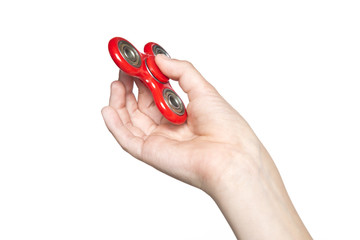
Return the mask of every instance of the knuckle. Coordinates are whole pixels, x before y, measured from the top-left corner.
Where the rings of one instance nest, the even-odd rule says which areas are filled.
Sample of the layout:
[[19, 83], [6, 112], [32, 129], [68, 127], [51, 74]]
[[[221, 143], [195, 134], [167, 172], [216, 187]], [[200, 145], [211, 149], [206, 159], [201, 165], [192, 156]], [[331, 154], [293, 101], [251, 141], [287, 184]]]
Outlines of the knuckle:
[[184, 60], [182, 61], [184, 66], [186, 67], [184, 68], [191, 69], [189, 68], [194, 68], [193, 64], [190, 62], [186, 60]]

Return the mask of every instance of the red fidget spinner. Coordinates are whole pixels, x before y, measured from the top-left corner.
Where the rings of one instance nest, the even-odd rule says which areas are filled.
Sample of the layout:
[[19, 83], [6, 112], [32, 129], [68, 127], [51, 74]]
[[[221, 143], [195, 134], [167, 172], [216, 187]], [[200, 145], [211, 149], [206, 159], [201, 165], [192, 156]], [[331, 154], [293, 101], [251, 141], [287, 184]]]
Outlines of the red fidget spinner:
[[170, 58], [169, 54], [158, 44], [151, 42], [147, 43], [144, 48], [144, 53], [139, 52], [130, 42], [123, 38], [115, 37], [109, 41], [108, 47], [111, 56], [113, 60], [120, 69], [130, 75], [139, 78], [144, 85], [149, 88], [153, 96], [156, 105], [164, 117], [174, 124], [181, 124], [185, 122], [187, 117], [187, 114], [185, 106], [181, 99], [172, 88], [169, 82], [169, 78], [162, 73], [155, 62], [155, 56], [158, 54], [164, 54]]

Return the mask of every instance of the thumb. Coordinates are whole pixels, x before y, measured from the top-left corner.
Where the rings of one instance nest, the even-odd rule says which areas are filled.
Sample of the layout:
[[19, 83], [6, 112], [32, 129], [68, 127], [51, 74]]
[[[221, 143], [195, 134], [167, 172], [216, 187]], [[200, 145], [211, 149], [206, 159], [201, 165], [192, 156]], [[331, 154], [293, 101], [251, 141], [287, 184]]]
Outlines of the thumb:
[[196, 69], [190, 62], [168, 58], [168, 57], [162, 54], [157, 54], [155, 60], [157, 65], [160, 69], [162, 73], [171, 79], [179, 81], [179, 84], [183, 91], [187, 93], [190, 101], [194, 100], [195, 97], [201, 96], [211, 91], [216, 91], [212, 85], [204, 79], [204, 78]]

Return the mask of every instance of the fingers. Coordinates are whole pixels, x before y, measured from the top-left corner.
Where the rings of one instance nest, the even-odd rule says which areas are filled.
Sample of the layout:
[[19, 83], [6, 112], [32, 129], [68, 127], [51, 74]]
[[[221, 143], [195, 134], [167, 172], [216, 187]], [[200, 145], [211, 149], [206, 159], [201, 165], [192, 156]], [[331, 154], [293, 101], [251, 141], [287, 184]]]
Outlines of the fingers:
[[[153, 99], [153, 97], [149, 89], [145, 88], [147, 87], [141, 83], [137, 78], [130, 76], [124, 72], [120, 70], [119, 76], [119, 80], [118, 82], [122, 83], [123, 88], [121, 92], [119, 91], [117, 92], [126, 96], [121, 100], [125, 102], [126, 108], [127, 108], [131, 118], [134, 125], [142, 129], [147, 128], [149, 126], [153, 125], [154, 122], [159, 124], [162, 117], [161, 113], [157, 108]], [[134, 81], [138, 88], [138, 102], [133, 93], [133, 89]], [[144, 126], [138, 126], [138, 122], [144, 123], [144, 118], [148, 118], [152, 121], [146, 121], [148, 124]]]
[[124, 125], [119, 116], [117, 112], [111, 107], [109, 106], [102, 109], [102, 113], [105, 123], [109, 130], [113, 135], [123, 149], [135, 157], [139, 159], [141, 158], [141, 154], [144, 141], [142, 137], [137, 136]]
[[158, 54], [155, 59], [156, 63], [160, 69], [165, 75], [174, 80], [178, 80], [180, 86], [188, 95], [190, 101], [197, 97], [210, 91], [215, 91], [211, 84], [207, 82], [195, 68], [192, 64], [186, 61], [177, 60], [175, 59], [171, 59], [162, 54]]
[[153, 103], [153, 97], [150, 91], [140, 80], [136, 79], [135, 80], [135, 84], [137, 85], [138, 91], [138, 103], [140, 108], [140, 105], [144, 108]]
[[137, 102], [134, 94], [133, 93], [134, 77], [130, 76], [124, 72], [120, 70], [119, 73], [119, 81], [123, 84], [125, 91], [125, 102], [126, 106], [130, 113], [134, 112], [137, 108]]
[[[128, 128], [134, 135], [138, 136], [142, 136], [145, 134], [149, 134], [154, 127], [154, 121], [148, 116], [140, 111], [136, 109], [135, 111], [129, 107], [128, 101], [134, 101], [134, 104], [137, 104], [132, 93], [128, 97], [126, 93], [126, 88], [122, 81], [114, 81], [111, 85], [111, 93], [110, 97], [109, 106], [113, 108], [117, 113], [120, 119], [124, 125], [128, 127]], [[137, 108], [137, 106], [133, 106], [133, 108]]]
[[126, 102], [125, 99], [125, 89], [124, 85], [121, 82], [117, 81], [113, 81], [111, 85], [111, 91], [109, 103], [109, 106], [113, 107], [115, 109], [119, 109], [125, 107]]
[[119, 71], [119, 81], [121, 81], [124, 85], [126, 92], [126, 94], [132, 94], [134, 79], [135, 78], [131, 76], [120, 70]]
[[162, 116], [155, 103], [152, 95], [150, 91], [140, 80], [136, 79], [135, 78], [135, 82], [138, 88], [138, 109], [143, 113], [151, 118], [155, 123], [159, 124], [161, 119], [162, 119]]

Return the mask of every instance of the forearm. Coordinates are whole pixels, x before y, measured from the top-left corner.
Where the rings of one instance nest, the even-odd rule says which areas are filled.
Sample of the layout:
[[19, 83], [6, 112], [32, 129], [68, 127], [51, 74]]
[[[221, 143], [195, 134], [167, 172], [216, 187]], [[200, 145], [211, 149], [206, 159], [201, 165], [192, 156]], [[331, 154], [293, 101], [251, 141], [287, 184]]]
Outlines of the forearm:
[[233, 165], [234, 174], [226, 174], [217, 184], [217, 188], [211, 195], [221, 210], [234, 232], [238, 239], [246, 240], [247, 239], [274, 239], [278, 240], [285, 239], [311, 239], [310, 235], [306, 229], [295, 209], [289, 197], [279, 174], [271, 158], [264, 148], [261, 145], [261, 159], [248, 159], [244, 160], [241, 156], [237, 161], [257, 162], [250, 168], [247, 173], [240, 176], [235, 173], [236, 169]]

